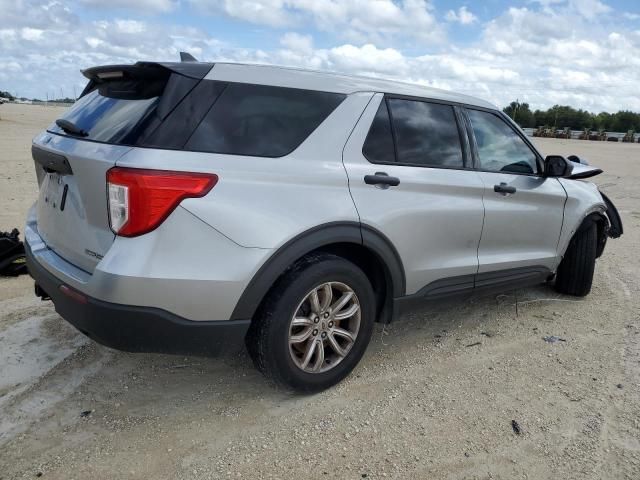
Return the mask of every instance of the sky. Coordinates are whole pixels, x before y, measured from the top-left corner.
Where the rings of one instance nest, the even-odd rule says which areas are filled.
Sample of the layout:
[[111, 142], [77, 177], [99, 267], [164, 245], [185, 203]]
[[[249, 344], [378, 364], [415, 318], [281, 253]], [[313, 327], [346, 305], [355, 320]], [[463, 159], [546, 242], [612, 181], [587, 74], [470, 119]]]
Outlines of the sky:
[[111, 0], [0, 0], [0, 89], [32, 99], [79, 95], [86, 81], [79, 70], [92, 66], [106, 64], [177, 60], [181, 51], [188, 51], [201, 61], [234, 61], [283, 65], [389, 78], [451, 90], [483, 98], [501, 107], [516, 99], [542, 109], [561, 103], [594, 112], [626, 110], [640, 111], [640, 0], [487, 0], [481, 1], [435, 0]]

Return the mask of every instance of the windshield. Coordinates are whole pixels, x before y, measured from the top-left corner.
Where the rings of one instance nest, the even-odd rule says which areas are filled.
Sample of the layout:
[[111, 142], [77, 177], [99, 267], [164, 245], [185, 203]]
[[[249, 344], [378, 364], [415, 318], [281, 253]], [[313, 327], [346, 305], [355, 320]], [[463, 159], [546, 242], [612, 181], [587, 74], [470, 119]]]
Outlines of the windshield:
[[[87, 132], [86, 139], [116, 144], [133, 145], [142, 134], [158, 104], [159, 96], [141, 99], [123, 99], [104, 96], [96, 89], [79, 99], [61, 118], [73, 123], [76, 127]], [[55, 124], [49, 131], [64, 134], [63, 130]]]

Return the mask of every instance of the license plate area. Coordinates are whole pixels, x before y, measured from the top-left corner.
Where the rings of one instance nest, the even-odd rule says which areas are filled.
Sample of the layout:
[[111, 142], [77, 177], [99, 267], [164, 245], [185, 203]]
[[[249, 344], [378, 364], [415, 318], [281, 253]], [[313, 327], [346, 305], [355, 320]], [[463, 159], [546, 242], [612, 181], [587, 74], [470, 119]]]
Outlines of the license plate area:
[[68, 190], [68, 186], [64, 180], [64, 176], [54, 173], [49, 173], [47, 176], [47, 180], [44, 192], [44, 197], [43, 199], [46, 206], [54, 210], [64, 211]]

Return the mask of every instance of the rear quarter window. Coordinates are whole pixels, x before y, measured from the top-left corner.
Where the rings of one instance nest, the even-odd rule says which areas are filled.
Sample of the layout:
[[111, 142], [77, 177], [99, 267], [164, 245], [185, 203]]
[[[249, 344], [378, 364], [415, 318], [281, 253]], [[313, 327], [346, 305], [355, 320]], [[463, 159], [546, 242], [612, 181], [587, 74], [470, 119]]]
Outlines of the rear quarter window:
[[186, 150], [201, 151], [214, 153], [272, 157], [279, 157], [289, 154], [299, 146], [328, 116], [344, 99], [345, 95], [332, 93], [271, 86], [230, 83], [224, 89], [185, 145]]

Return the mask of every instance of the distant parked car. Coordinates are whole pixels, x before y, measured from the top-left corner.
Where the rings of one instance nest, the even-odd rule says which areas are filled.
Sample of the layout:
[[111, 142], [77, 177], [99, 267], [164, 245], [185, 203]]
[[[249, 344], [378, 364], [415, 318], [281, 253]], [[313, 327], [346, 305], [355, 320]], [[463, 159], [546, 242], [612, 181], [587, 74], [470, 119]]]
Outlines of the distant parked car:
[[356, 366], [368, 345], [375, 321], [387, 323], [419, 301], [494, 288], [507, 289], [554, 280], [557, 291], [583, 297], [591, 288], [596, 258], [602, 254], [607, 239], [623, 233], [615, 206], [585, 179], [601, 170], [557, 156], [543, 157], [517, 126], [492, 104], [464, 95], [390, 81], [274, 67], [218, 63], [139, 63], [132, 65], [101, 66], [83, 71], [90, 81], [78, 102], [34, 140], [32, 150], [41, 193], [26, 222], [26, 255], [38, 296], [52, 299], [59, 314], [95, 341], [123, 350], [180, 353], [213, 354], [244, 340], [258, 369], [282, 385], [304, 391], [316, 391], [338, 383]]

